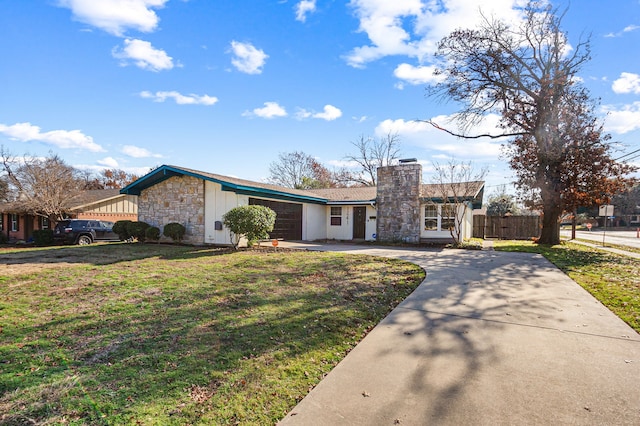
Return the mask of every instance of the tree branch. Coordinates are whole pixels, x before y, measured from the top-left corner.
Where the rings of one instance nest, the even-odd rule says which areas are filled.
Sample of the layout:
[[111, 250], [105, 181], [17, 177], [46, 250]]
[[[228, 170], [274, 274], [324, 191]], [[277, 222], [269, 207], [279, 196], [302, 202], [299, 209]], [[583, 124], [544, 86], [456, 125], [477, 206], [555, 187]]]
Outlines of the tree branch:
[[458, 133], [452, 131], [442, 127], [436, 123], [431, 120], [415, 120], [413, 121], [425, 123], [432, 125], [435, 128], [455, 137], [466, 139], [477, 139], [486, 137], [487, 138], [496, 139], [506, 137], [513, 137], [527, 135], [527, 132], [514, 132], [506, 133], [499, 135], [494, 135], [486, 133], [471, 136]]

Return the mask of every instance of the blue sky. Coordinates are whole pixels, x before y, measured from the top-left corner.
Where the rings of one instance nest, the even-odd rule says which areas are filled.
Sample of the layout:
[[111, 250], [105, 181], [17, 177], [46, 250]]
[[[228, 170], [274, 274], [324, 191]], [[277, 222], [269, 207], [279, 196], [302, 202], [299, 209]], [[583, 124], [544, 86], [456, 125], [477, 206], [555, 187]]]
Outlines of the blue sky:
[[[423, 164], [425, 182], [431, 179], [433, 162], [472, 161], [476, 168], [488, 166], [487, 190], [514, 179], [500, 153], [501, 140], [460, 141], [413, 120], [430, 118], [443, 123], [459, 106], [425, 97], [425, 87], [431, 80], [434, 47], [438, 40], [460, 26], [474, 26], [480, 10], [507, 19], [518, 20], [520, 0], [348, 0], [230, 0], [5, 0], [0, 2], [0, 143], [17, 155], [45, 156], [51, 150], [75, 167], [96, 171], [113, 167], [140, 174], [159, 164], [170, 164], [259, 181], [268, 177], [269, 164], [283, 152], [303, 151], [329, 166], [343, 166], [345, 156], [356, 151], [350, 143], [363, 136], [381, 137], [390, 132], [400, 135], [402, 157], [416, 157]], [[620, 156], [640, 148], [640, 0], [573, 0], [563, 22], [572, 43], [591, 33], [593, 57], [580, 76], [593, 95], [601, 100], [600, 113], [606, 129], [620, 146]], [[553, 6], [567, 7], [568, 1], [553, 1]]]

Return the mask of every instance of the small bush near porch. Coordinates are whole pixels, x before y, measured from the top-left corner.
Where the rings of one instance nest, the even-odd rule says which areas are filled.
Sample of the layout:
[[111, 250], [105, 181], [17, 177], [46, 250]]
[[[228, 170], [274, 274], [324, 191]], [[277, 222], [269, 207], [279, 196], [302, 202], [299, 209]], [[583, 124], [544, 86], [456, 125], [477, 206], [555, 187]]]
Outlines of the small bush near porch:
[[369, 330], [420, 283], [425, 274], [418, 266], [395, 260], [335, 253], [248, 251], [219, 255], [215, 249], [114, 243], [81, 247], [59, 247], [2, 251], [0, 283], [0, 424], [275, 424], [344, 357]]

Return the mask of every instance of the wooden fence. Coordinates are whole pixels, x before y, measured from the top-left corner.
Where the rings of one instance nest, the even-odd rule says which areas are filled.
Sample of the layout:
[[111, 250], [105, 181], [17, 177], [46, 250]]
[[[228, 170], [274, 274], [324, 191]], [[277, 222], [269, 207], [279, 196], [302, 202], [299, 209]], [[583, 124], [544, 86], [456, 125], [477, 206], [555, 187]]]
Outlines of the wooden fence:
[[473, 237], [485, 239], [500, 239], [529, 240], [535, 237], [539, 237], [542, 222], [540, 216], [509, 216], [503, 217], [479, 215], [473, 216]]

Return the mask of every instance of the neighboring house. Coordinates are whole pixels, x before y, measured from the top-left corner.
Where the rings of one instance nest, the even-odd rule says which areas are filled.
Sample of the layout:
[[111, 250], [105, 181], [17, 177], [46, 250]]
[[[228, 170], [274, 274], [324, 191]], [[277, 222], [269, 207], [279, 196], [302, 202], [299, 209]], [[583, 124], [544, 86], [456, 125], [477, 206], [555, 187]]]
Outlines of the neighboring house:
[[[168, 165], [161, 166], [122, 189], [121, 194], [138, 196], [138, 219], [161, 229], [168, 223], [175, 222], [183, 224], [186, 228], [185, 243], [231, 245], [230, 232], [222, 225], [222, 216], [231, 209], [243, 205], [265, 205], [277, 212], [275, 228], [270, 238], [313, 241], [330, 239], [345, 240], [388, 241], [418, 243], [425, 241], [451, 241], [451, 236], [448, 227], [452, 225], [451, 217], [443, 217], [442, 202], [432, 193], [433, 185], [422, 185], [422, 168], [418, 163], [378, 168], [378, 187], [339, 188], [311, 190], [298, 190]], [[484, 182], [476, 182], [460, 207], [466, 215], [461, 234], [465, 239], [472, 236], [472, 209], [481, 205]]]
[[[137, 221], [137, 197], [130, 195], [120, 194], [120, 189], [107, 189], [84, 191], [70, 201], [67, 211], [67, 218], [79, 218], [98, 219], [107, 221], [130, 220]], [[0, 204], [0, 232], [6, 236], [8, 240], [28, 240], [32, 237], [35, 230], [51, 229], [56, 225], [44, 217], [30, 214], [21, 210], [16, 202]]]
[[97, 219], [107, 221], [116, 222], [120, 220], [127, 220], [138, 221], [138, 212], [137, 197], [132, 195], [121, 194], [119, 189], [106, 189], [104, 190], [91, 190], [85, 191], [72, 199], [69, 215], [74, 218], [81, 219]]

